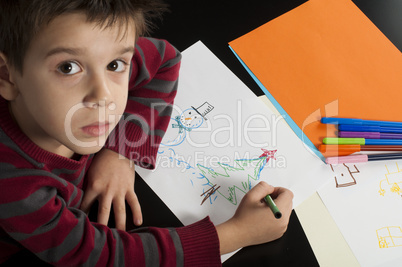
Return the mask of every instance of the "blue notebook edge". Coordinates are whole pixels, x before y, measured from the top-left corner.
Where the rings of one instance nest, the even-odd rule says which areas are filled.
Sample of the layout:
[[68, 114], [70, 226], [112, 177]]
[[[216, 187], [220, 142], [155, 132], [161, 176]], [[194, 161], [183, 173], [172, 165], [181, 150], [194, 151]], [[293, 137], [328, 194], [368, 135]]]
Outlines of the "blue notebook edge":
[[311, 141], [303, 132], [300, 128], [287, 113], [278, 102], [267, 89], [259, 80], [243, 61], [230, 45], [229, 46], [230, 50], [231, 50], [242, 65], [247, 71], [271, 102], [278, 111], [280, 113], [291, 128], [303, 143], [309, 147], [323, 162], [325, 162], [325, 158], [322, 154], [315, 146]]

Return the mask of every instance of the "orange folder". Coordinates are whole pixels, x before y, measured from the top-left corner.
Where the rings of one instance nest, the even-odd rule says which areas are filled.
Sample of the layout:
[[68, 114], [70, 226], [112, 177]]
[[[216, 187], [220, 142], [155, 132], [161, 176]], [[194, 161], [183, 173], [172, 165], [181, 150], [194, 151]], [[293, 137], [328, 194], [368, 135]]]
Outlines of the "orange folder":
[[307, 136], [313, 145], [318, 146], [324, 137], [336, 134], [336, 126], [320, 124], [321, 117], [340, 117], [379, 120], [402, 121], [402, 54], [360, 10], [351, 0], [311, 0], [230, 43], [232, 49], [267, 91], [267, 95], [271, 94], [283, 109], [294, 122], [299, 129], [291, 128], [302, 133], [301, 139]]

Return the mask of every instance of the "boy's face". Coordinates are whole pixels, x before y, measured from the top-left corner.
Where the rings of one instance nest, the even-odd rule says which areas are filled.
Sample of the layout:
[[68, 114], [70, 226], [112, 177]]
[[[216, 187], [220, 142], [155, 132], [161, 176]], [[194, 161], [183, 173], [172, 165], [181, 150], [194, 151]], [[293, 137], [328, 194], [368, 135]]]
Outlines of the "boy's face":
[[124, 26], [122, 30], [118, 24], [108, 28], [102, 28], [94, 23], [87, 22], [85, 14], [76, 13], [59, 16], [44, 27], [32, 41], [24, 59], [23, 72], [22, 76], [14, 70], [10, 73], [11, 79], [19, 93], [15, 100], [10, 102], [12, 112], [19, 125], [26, 135], [39, 146], [51, 152], [64, 156], [71, 157], [73, 153], [84, 154], [94, 153], [100, 150], [108, 135], [117, 123], [125, 108], [127, 100], [130, 62], [134, 52], [135, 38], [135, 29], [133, 24], [128, 25], [127, 32]]

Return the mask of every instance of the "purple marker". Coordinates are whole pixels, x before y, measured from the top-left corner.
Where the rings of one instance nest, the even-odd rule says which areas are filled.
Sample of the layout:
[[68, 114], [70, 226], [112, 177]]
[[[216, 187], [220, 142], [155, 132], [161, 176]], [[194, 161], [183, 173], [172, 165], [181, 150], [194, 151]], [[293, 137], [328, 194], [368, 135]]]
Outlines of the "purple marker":
[[402, 139], [402, 134], [390, 133], [370, 132], [364, 132], [344, 131], [339, 131], [338, 135], [339, 137], [348, 138], [357, 138], [376, 139]]

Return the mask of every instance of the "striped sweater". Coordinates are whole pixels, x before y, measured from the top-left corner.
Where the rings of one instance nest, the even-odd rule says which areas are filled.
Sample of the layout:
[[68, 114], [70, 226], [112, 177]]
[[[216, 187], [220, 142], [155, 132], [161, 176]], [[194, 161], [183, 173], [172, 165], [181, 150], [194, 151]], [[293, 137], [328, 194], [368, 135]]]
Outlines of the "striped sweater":
[[[44, 150], [34, 144], [19, 128], [10, 115], [7, 102], [0, 98], [0, 263], [7, 261], [21, 251], [28, 250], [41, 260], [57, 266], [220, 266], [219, 243], [215, 227], [208, 218], [184, 227], [168, 229], [164, 228], [146, 227], [130, 232], [122, 231], [89, 221], [88, 217], [79, 209], [83, 195], [83, 184], [93, 155], [82, 155], [79, 160], [68, 159]], [[178, 73], [180, 62], [180, 55], [168, 42], [147, 38], [140, 38], [137, 42], [130, 81], [129, 98], [124, 119], [119, 123], [124, 123], [124, 127], [117, 126], [105, 146], [134, 160], [139, 165], [150, 168], [154, 167], [158, 146], [167, 127], [177, 86]]]

